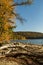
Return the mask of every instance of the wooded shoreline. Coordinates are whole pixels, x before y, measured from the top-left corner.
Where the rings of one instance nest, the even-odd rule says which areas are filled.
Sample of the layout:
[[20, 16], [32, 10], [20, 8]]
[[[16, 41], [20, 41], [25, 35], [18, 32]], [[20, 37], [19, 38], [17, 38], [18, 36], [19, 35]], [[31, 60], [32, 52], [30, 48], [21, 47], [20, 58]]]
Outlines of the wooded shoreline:
[[18, 39], [43, 39], [43, 33], [35, 32], [13, 32], [14, 38], [15, 40], [15, 38]]

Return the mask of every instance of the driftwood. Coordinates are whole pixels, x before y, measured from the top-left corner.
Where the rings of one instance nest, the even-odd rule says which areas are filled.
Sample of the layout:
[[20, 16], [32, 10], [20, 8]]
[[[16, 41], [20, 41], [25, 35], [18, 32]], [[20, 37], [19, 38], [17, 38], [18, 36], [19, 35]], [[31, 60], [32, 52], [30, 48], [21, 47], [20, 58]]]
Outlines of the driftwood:
[[[29, 44], [18, 43], [20, 44], [16, 43], [18, 44], [7, 44], [1, 47], [0, 46], [0, 50], [1, 50], [5, 51], [5, 55], [4, 53], [5, 57], [10, 57], [17, 58], [23, 60], [23, 59], [27, 61], [27, 65], [29, 65], [29, 59], [31, 59], [31, 63], [32, 61], [33, 65], [37, 65], [35, 64], [39, 65], [43, 65], [43, 45], [39, 45]], [[7, 49], [9, 51], [4, 50]]]

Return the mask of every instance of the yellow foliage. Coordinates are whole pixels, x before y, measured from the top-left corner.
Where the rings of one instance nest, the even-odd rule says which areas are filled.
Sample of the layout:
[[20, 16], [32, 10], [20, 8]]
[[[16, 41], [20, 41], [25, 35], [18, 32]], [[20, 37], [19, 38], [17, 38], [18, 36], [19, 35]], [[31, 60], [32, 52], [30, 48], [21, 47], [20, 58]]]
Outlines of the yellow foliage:
[[0, 30], [1, 28], [0, 33], [1, 31], [0, 37], [0, 41], [6, 40], [7, 41], [11, 39], [12, 37], [12, 33], [11, 35], [12, 31], [8, 29], [11, 27], [9, 19], [13, 18], [14, 16], [12, 13], [12, 12], [14, 8], [12, 7], [13, 1], [14, 0], [0, 0], [0, 23], [3, 23], [1, 24], [0, 25], [1, 25]]
[[[21, 2], [21, 3], [15, 3], [13, 4], [13, 2], [14, 0], [0, 0], [0, 41], [2, 41], [5, 40], [7, 41], [13, 38], [12, 32], [13, 32], [12, 29], [14, 26], [11, 25], [11, 22], [12, 20], [11, 20], [14, 17], [14, 14], [15, 14], [15, 18], [19, 19], [21, 22], [23, 19], [17, 13], [13, 13], [13, 11], [15, 9], [14, 6], [18, 6], [19, 5], [20, 6], [20, 5], [25, 5], [30, 3], [30, 0], [29, 0], [29, 2]], [[27, 0], [28, 1], [28, 0]], [[10, 20], [11, 20], [11, 21]], [[25, 38], [24, 38], [25, 39]]]

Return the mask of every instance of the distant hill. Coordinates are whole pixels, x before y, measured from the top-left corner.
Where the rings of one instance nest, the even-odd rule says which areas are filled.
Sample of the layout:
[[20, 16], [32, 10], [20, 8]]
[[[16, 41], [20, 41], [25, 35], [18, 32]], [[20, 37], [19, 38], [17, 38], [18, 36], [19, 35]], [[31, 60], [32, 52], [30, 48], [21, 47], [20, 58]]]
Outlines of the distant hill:
[[43, 39], [43, 33], [35, 32], [13, 32], [14, 38], [15, 39]]

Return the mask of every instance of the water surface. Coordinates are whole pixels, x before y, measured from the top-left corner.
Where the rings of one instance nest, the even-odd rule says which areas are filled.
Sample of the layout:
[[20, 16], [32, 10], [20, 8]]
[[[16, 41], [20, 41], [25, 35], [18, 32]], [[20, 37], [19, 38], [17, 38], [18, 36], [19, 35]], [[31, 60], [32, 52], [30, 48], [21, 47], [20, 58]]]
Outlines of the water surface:
[[43, 44], [43, 39], [30, 39], [26, 40], [14, 40], [11, 42], [17, 42], [26, 43], [37, 44]]

